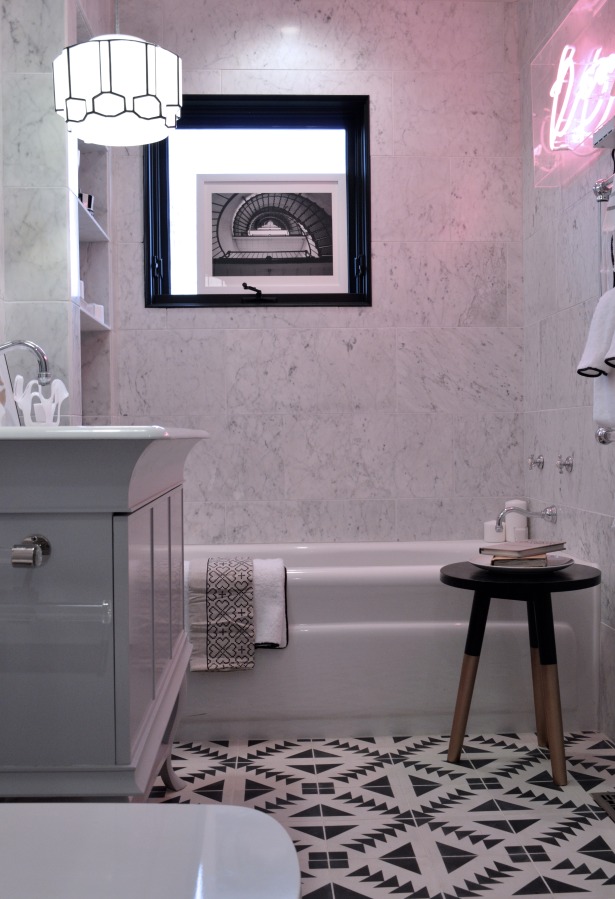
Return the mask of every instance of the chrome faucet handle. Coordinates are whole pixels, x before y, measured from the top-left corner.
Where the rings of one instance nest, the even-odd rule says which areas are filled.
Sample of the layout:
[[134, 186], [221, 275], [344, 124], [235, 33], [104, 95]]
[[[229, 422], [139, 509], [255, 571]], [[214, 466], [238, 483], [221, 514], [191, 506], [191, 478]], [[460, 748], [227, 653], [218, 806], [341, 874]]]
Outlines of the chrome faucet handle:
[[535, 457], [532, 453], [528, 458], [528, 467], [530, 470], [535, 467], [541, 470], [544, 468], [544, 458], [542, 454]]
[[560, 475], [561, 475], [565, 469], [568, 473], [572, 472], [573, 466], [573, 456], [568, 456], [564, 461], [560, 454], [555, 464], [559, 471]]

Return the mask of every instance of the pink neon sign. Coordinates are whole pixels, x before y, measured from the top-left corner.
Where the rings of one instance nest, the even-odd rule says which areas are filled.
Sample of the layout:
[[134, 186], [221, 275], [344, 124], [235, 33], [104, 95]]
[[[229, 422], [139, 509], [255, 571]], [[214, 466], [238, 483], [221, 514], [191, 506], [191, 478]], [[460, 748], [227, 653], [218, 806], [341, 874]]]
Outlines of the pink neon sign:
[[602, 47], [592, 51], [587, 62], [581, 64], [575, 59], [576, 47], [567, 44], [562, 51], [555, 81], [551, 88], [550, 95], [552, 102], [549, 129], [549, 148], [553, 150], [577, 148], [596, 130], [607, 121], [615, 108], [615, 97], [612, 93], [615, 82], [615, 52], [602, 57]]
[[615, 0], [578, 0], [531, 62], [532, 126], [535, 185], [543, 187], [559, 186], [569, 183], [587, 166], [599, 151], [593, 148], [592, 135], [615, 115]]

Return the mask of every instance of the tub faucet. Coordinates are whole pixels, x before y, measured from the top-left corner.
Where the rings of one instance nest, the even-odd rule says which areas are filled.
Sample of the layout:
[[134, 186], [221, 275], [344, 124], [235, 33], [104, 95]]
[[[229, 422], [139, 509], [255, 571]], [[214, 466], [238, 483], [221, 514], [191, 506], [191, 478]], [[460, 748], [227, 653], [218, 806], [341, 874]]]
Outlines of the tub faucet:
[[512, 507], [505, 507], [498, 515], [495, 527], [495, 532], [501, 533], [503, 530], [504, 521], [508, 513], [518, 513], [528, 518], [537, 517], [549, 521], [554, 524], [557, 522], [557, 510], [555, 506], [548, 506], [541, 511], [535, 512], [520, 508]]
[[40, 385], [45, 385], [50, 383], [51, 379], [48, 362], [48, 358], [40, 346], [30, 340], [16, 339], [4, 344], [0, 345], [0, 353], [5, 353], [10, 350], [22, 347], [28, 348], [36, 355], [38, 364], [38, 373], [37, 380]]

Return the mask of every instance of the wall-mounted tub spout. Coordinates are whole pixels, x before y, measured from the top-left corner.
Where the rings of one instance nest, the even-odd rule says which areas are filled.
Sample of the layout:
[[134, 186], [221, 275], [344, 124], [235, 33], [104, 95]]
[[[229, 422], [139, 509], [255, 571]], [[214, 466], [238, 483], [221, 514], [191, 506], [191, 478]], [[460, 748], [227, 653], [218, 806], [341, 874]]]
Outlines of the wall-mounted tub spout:
[[494, 530], [499, 533], [503, 532], [504, 521], [508, 513], [518, 513], [528, 518], [537, 517], [549, 521], [554, 524], [557, 522], [557, 510], [555, 506], [549, 506], [542, 510], [537, 512], [533, 512], [522, 508], [510, 506], [512, 507], [506, 507], [499, 513]]
[[0, 345], [0, 353], [5, 353], [13, 349], [26, 348], [30, 350], [35, 354], [38, 364], [38, 383], [45, 386], [51, 382], [51, 374], [49, 369], [48, 358], [40, 346], [30, 340], [16, 339], [4, 344]]
[[610, 444], [615, 442], [615, 428], [599, 427], [595, 433], [595, 438], [598, 443], [603, 445]]

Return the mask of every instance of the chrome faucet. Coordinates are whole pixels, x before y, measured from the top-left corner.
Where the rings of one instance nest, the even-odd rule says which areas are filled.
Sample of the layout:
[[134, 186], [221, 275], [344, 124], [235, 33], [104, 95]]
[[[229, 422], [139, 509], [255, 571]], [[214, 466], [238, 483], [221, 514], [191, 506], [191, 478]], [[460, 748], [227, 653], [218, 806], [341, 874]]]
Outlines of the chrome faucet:
[[549, 521], [554, 524], [557, 522], [557, 510], [555, 506], [548, 506], [542, 510], [537, 512], [533, 512], [522, 508], [512, 507], [505, 507], [498, 515], [495, 527], [495, 531], [499, 533], [503, 531], [504, 521], [508, 513], [517, 513], [527, 518], [537, 517]]
[[25, 347], [29, 349], [36, 355], [38, 364], [38, 373], [37, 380], [40, 385], [45, 385], [50, 383], [51, 379], [51, 374], [49, 370], [48, 358], [40, 346], [29, 340], [16, 339], [4, 344], [0, 345], [0, 353], [5, 353], [11, 350]]

